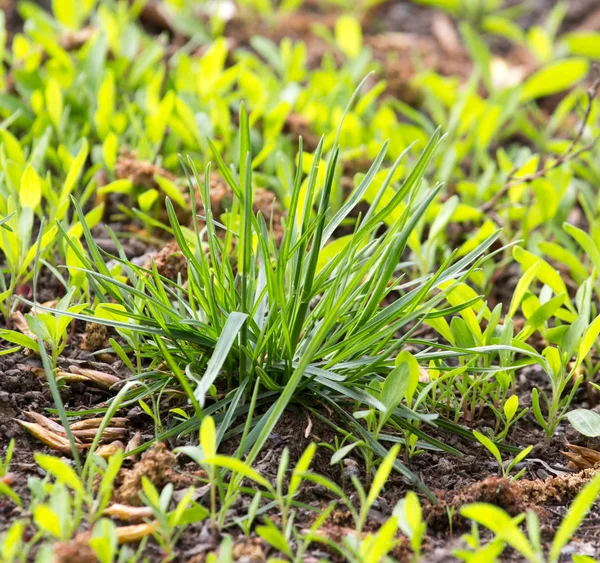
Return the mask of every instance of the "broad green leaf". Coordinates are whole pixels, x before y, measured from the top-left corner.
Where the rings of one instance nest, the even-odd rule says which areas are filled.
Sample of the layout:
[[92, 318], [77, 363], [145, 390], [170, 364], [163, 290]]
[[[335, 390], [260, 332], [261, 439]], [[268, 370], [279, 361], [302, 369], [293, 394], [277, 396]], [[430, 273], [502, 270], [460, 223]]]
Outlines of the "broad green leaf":
[[[85, 268], [85, 264], [80, 259], [78, 255], [72, 247], [71, 245], [67, 245], [65, 263], [69, 271], [71, 284], [76, 287], [82, 287], [86, 279], [86, 273], [81, 269]], [[77, 248], [80, 254], [85, 256], [85, 252], [82, 244], [79, 239], [74, 236], [70, 237], [71, 244]]]
[[552, 39], [544, 28], [540, 26], [532, 26], [527, 33], [527, 43], [539, 61], [546, 63], [552, 59]]
[[266, 542], [272, 546], [277, 550], [285, 554], [291, 558], [293, 557], [291, 549], [282, 532], [273, 524], [269, 521], [269, 525], [256, 526], [256, 533]]
[[580, 342], [577, 359], [577, 366], [581, 363], [588, 354], [592, 348], [597, 342], [600, 334], [600, 314], [589, 326], [586, 330]]
[[573, 277], [576, 282], [580, 283], [588, 277], [588, 271], [584, 264], [581, 262], [580, 258], [558, 244], [553, 242], [543, 241], [538, 244], [538, 248], [545, 254], [554, 260], [567, 266], [570, 270]]
[[533, 445], [531, 445], [519, 452], [511, 462], [509, 468], [509, 470], [519, 463], [527, 457], [533, 448]]
[[348, 454], [351, 451], [358, 446], [364, 445], [364, 442], [358, 441], [346, 445], [341, 448], [335, 452], [332, 456], [330, 461], [330, 465], [334, 465], [338, 463], [344, 459]]
[[145, 213], [149, 213], [156, 202], [159, 196], [159, 192], [155, 189], [152, 188], [142, 193], [138, 196], [138, 201], [141, 211]]
[[198, 384], [194, 394], [201, 406], [204, 406], [206, 394], [216, 379], [241, 329], [247, 318], [247, 314], [237, 312], [233, 312], [229, 316], [215, 347], [202, 378]]
[[563, 226], [564, 230], [572, 237], [573, 237], [582, 248], [590, 259], [596, 268], [600, 270], [600, 251], [597, 245], [589, 234], [582, 230], [574, 226], [564, 222]]
[[569, 421], [576, 430], [585, 436], [595, 438], [600, 436], [600, 414], [588, 409], [575, 409], [575, 410], [568, 412], [566, 416]]
[[105, 137], [102, 146], [102, 155], [107, 168], [111, 172], [113, 172], [115, 168], [117, 160], [118, 148], [118, 138], [116, 134], [109, 132]]
[[98, 194], [103, 195], [109, 193], [123, 193], [125, 194], [133, 192], [133, 185], [131, 180], [127, 178], [123, 178], [121, 179], [115, 180], [99, 188], [97, 191]]
[[[58, 229], [56, 225], [54, 225], [41, 237], [40, 246], [40, 253], [44, 254], [48, 249], [55, 241], [56, 236]], [[34, 259], [38, 251], [38, 244], [37, 242], [32, 246], [30, 247], [22, 263], [21, 268], [24, 272]]]
[[418, 385], [420, 374], [420, 368], [418, 362], [410, 351], [404, 350], [396, 357], [396, 366], [401, 367], [405, 365], [408, 367], [408, 378], [406, 390], [406, 399], [408, 406], [411, 406], [413, 397]]
[[507, 318], [512, 318], [516, 312], [531, 283], [536, 276], [539, 268], [539, 263], [535, 262], [530, 268], [526, 270], [519, 280], [513, 293]]
[[39, 349], [39, 345], [36, 340], [30, 337], [15, 331], [9, 330], [0, 330], [0, 338], [12, 343], [32, 350], [38, 353]]
[[518, 409], [519, 404], [519, 400], [517, 395], [511, 395], [505, 402], [503, 408], [504, 413], [506, 418], [509, 423], [515, 415]]
[[380, 399], [386, 408], [386, 412], [391, 413], [400, 403], [405, 396], [408, 387], [410, 374], [408, 364], [404, 363], [394, 368], [387, 376], [382, 387]]
[[0, 129], [0, 134], [6, 153], [7, 157], [13, 160], [20, 166], [25, 166], [25, 157], [22, 150], [21, 146], [19, 142], [8, 130], [4, 129]]
[[66, 178], [59, 196], [59, 206], [62, 210], [61, 212], [57, 212], [57, 219], [61, 220], [67, 211], [69, 198], [74, 188], [80, 177], [88, 155], [89, 146], [87, 141], [84, 137], [79, 153], [73, 161]]
[[94, 122], [100, 139], [105, 140], [110, 131], [113, 114], [115, 110], [115, 102], [116, 92], [114, 74], [112, 70], [108, 70], [98, 92], [98, 105], [94, 117]]
[[52, 0], [52, 11], [57, 21], [64, 26], [71, 29], [76, 29], [80, 23], [78, 15], [79, 13], [78, 0]]
[[524, 327], [519, 333], [517, 337], [522, 340], [526, 340], [533, 332], [541, 327], [550, 319], [557, 314], [557, 312], [563, 303], [564, 303], [567, 296], [566, 294], [559, 294], [542, 305], [536, 308], [532, 315], [528, 316], [527, 322]]

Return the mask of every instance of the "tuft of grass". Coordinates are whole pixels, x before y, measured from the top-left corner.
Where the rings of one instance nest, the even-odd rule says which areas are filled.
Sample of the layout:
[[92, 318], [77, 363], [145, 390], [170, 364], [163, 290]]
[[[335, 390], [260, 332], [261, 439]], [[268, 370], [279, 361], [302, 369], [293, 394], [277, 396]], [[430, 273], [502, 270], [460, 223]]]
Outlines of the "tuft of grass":
[[[341, 244], [327, 244], [369, 188], [385, 157], [387, 144], [383, 146], [364, 178], [335, 214], [329, 209], [340, 148], [337, 141], [327, 157], [324, 175], [320, 173], [324, 139], [318, 145], [307, 178], [298, 167], [289, 186], [291, 197], [281, 242], [277, 244], [262, 214], [252, 212], [253, 188], [248, 118], [243, 104], [240, 109], [240, 151], [238, 168], [229, 168], [211, 143], [219, 171], [234, 194], [228, 225], [219, 224], [210, 212], [209, 165], [202, 181], [191, 158], [185, 169], [200, 188], [205, 226], [190, 229], [180, 224], [171, 201], [165, 200], [172, 231], [187, 262], [187, 281], [184, 285], [164, 278], [154, 266], [148, 271], [127, 260], [121, 249], [119, 256], [109, 256], [98, 248], [89, 229], [82, 223], [89, 250], [89, 258], [73, 245], [95, 291], [96, 302], [88, 312], [71, 316], [114, 327], [139, 360], [133, 379], [143, 383], [130, 394], [131, 403], [151, 393], [170, 391], [175, 385], [184, 392], [193, 410], [189, 418], [156, 438], [194, 432], [206, 414], [218, 413], [217, 421], [230, 425], [242, 412], [252, 422], [245, 428], [221, 433], [221, 438], [234, 432], [244, 433], [239, 452], [254, 460], [289, 403], [298, 400], [328, 404], [338, 408], [350, 405], [355, 412], [360, 405], [382, 412], [391, 408], [372, 392], [373, 383], [381, 384], [394, 369], [394, 360], [411, 340], [411, 335], [429, 315], [440, 316], [436, 308], [455, 285], [465, 279], [499, 235], [494, 232], [460, 260], [451, 255], [437, 271], [416, 279], [407, 279], [401, 263], [411, 234], [442, 186], [428, 187], [422, 178], [441, 140], [439, 130], [434, 133], [412, 170], [394, 190], [394, 197], [383, 206], [379, 203], [403, 157], [398, 158], [383, 181], [368, 212], [354, 220], [352, 233]], [[397, 402], [391, 410], [391, 419], [404, 425], [421, 420], [432, 421], [436, 415], [426, 417]], [[106, 257], [121, 263], [123, 276], [115, 276], [106, 267]], [[419, 480], [397, 459], [394, 467], [415, 484]], [[379, 456], [386, 456], [387, 450], [369, 434], [369, 443]], [[249, 407], [248, 401], [254, 391], [256, 400]], [[302, 162], [302, 142], [297, 161]], [[209, 403], [211, 393], [219, 399]], [[192, 189], [192, 207], [197, 216]]]

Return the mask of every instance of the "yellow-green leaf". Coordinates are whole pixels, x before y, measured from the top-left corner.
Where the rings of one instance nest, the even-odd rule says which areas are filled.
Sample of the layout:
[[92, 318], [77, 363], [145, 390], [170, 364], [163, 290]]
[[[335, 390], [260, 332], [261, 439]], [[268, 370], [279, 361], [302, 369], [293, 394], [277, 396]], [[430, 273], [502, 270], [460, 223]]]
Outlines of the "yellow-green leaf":
[[216, 431], [213, 417], [207, 416], [203, 420], [200, 429], [200, 444], [204, 454], [208, 458], [216, 456]]
[[39, 452], [35, 454], [35, 460], [40, 467], [55, 478], [59, 482], [65, 485], [78, 493], [82, 494], [85, 492], [81, 480], [73, 468], [59, 458], [54, 456], [43, 454]]
[[537, 275], [538, 279], [551, 288], [556, 295], [563, 294], [568, 294], [566, 286], [559, 273], [549, 264], [545, 260], [518, 246], [513, 248], [513, 256], [526, 271], [536, 264], [538, 264]]
[[335, 26], [335, 36], [336, 44], [345, 55], [351, 59], [356, 58], [360, 53], [362, 49], [362, 30], [359, 21], [353, 16], [349, 14], [345, 14], [338, 17]]
[[46, 107], [52, 123], [58, 130], [63, 113], [64, 106], [62, 90], [57, 80], [51, 77], [47, 82], [45, 92]]
[[22, 207], [28, 207], [34, 210], [37, 208], [41, 201], [42, 193], [41, 184], [41, 180], [32, 166], [28, 164], [21, 178], [19, 194], [19, 201]]
[[230, 470], [243, 476], [268, 489], [272, 488], [268, 480], [261, 476], [259, 473], [239, 459], [221, 455], [216, 455], [211, 457], [207, 457], [203, 462], [207, 464], [230, 469]]
[[575, 55], [578, 55], [600, 60], [600, 32], [594, 31], [579, 31], [564, 35], [561, 39], [565, 41], [571, 53]]
[[59, 517], [47, 504], [40, 504], [34, 509], [33, 514], [34, 521], [38, 528], [48, 533], [59, 540], [61, 535], [61, 526]]
[[187, 203], [179, 187], [173, 182], [167, 178], [161, 175], [155, 174], [154, 178], [160, 188], [165, 194], [168, 197], [178, 205], [184, 209], [188, 207]]
[[521, 93], [521, 101], [527, 101], [561, 92], [573, 86], [582, 80], [589, 73], [589, 62], [583, 58], [572, 58], [568, 59], [556, 61], [547, 65], [532, 75], [526, 80]]

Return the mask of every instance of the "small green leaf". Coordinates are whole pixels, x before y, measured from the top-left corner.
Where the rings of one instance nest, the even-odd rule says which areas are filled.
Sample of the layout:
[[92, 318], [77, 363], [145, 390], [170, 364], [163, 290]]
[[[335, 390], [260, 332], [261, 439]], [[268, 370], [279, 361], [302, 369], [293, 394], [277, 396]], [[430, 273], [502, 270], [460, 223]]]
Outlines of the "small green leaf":
[[138, 202], [140, 206], [141, 211], [148, 213], [152, 208], [158, 199], [159, 193], [156, 189], [152, 188], [138, 195]]
[[537, 277], [543, 283], [551, 287], [556, 295], [563, 293], [568, 296], [568, 291], [565, 284], [560, 275], [548, 262], [526, 250], [517, 246], [513, 250], [513, 256], [521, 265], [524, 269], [528, 269], [537, 264], [538, 268], [536, 272]]
[[290, 546], [282, 533], [271, 521], [267, 519], [267, 525], [259, 526], [256, 527], [256, 533], [265, 541], [277, 550], [285, 554], [291, 558], [293, 557]]
[[519, 400], [517, 395], [511, 395], [505, 402], [503, 408], [504, 413], [506, 418], [509, 423], [516, 413], [518, 409], [519, 404]]
[[593, 346], [597, 343], [600, 332], [600, 315], [595, 318], [586, 330], [580, 342], [578, 351], [576, 364], [579, 365], [589, 353]]
[[37, 341], [30, 337], [15, 331], [7, 330], [0, 330], [0, 338], [12, 343], [32, 350], [38, 353], [39, 347]]
[[179, 187], [173, 182], [167, 178], [158, 174], [154, 174], [154, 179], [157, 183], [159, 187], [165, 195], [175, 202], [179, 206], [184, 209], [188, 209], [188, 205]]
[[530, 268], [526, 270], [519, 280], [513, 294], [510, 305], [509, 311], [507, 317], [512, 319], [523, 299], [524, 296], [533, 280], [536, 276], [540, 266], [538, 262], [534, 262]]
[[473, 434], [480, 443], [485, 446], [485, 447], [495, 458], [501, 467], [503, 463], [502, 458], [500, 452], [498, 448], [494, 442], [484, 435], [474, 429]]
[[400, 445], [395, 445], [388, 453], [381, 463], [375, 475], [365, 504], [369, 507], [374, 503], [385, 484], [396, 460], [400, 449]]
[[56, 79], [50, 78], [47, 82], [45, 93], [46, 107], [52, 123], [57, 129], [59, 128], [61, 119], [63, 114], [63, 97], [60, 85]]
[[385, 406], [388, 413], [396, 409], [405, 397], [409, 382], [410, 373], [408, 364], [404, 363], [396, 367], [388, 374], [382, 386], [380, 400]]
[[332, 456], [330, 461], [330, 465], [334, 465], [338, 463], [344, 459], [354, 448], [360, 445], [364, 445], [364, 442], [358, 441], [347, 445], [341, 448], [335, 452]]
[[294, 496], [296, 493], [301, 483], [303, 474], [308, 471], [316, 450], [316, 443], [311, 442], [302, 455], [295, 467], [291, 478], [288, 492], [290, 496]]

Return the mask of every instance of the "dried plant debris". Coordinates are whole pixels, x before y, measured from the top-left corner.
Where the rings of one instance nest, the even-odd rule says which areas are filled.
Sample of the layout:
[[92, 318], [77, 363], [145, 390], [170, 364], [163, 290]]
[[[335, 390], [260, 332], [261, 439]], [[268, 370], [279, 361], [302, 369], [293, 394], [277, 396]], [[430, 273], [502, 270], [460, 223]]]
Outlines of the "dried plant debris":
[[82, 338], [81, 347], [84, 350], [91, 352], [95, 352], [108, 347], [109, 332], [109, 328], [105, 325], [90, 322], [86, 324], [86, 328]]
[[139, 495], [142, 485], [142, 478], [146, 477], [158, 488], [163, 486], [171, 475], [176, 462], [175, 454], [168, 449], [164, 443], [157, 443], [143, 455], [141, 459], [135, 464], [133, 468], [124, 470], [120, 486], [116, 492], [116, 499], [120, 503], [132, 506], [141, 506], [141, 501]]
[[600, 463], [600, 452], [592, 449], [568, 443], [566, 445], [570, 451], [562, 453], [569, 459], [568, 468], [574, 470], [580, 470], [592, 468], [598, 466]]
[[501, 507], [509, 514], [515, 516], [531, 509], [536, 510], [543, 518], [545, 506], [560, 504], [565, 505], [598, 473], [597, 468], [589, 468], [577, 473], [554, 476], [544, 480], [540, 479], [532, 480], [522, 479], [514, 481], [499, 477], [492, 476], [454, 491], [438, 491], [437, 496], [440, 504], [426, 504], [423, 510], [425, 518], [431, 526], [444, 528], [448, 523], [448, 516], [450, 509], [456, 522], [461, 520], [456, 509], [471, 503], [488, 503]]
[[[71, 541], [57, 544], [54, 550], [54, 563], [96, 563], [98, 560], [94, 551], [90, 546], [90, 540], [93, 538], [91, 532], [84, 532], [76, 535]], [[137, 543], [145, 537], [151, 535], [156, 527], [156, 523], [152, 522], [118, 527], [116, 529], [116, 537], [119, 544]]]
[[58, 371], [56, 375], [57, 380], [62, 380], [66, 382], [71, 382], [76, 381], [90, 384], [101, 389], [108, 390], [121, 381], [121, 379], [115, 375], [93, 369], [81, 368], [72, 364], [69, 368], [69, 372]]
[[181, 251], [178, 245], [175, 241], [170, 241], [156, 253], [148, 255], [144, 267], [150, 270], [154, 264], [159, 275], [172, 281], [176, 282], [180, 279], [183, 284], [187, 279], [187, 260]]
[[[72, 455], [71, 445], [64, 427], [57, 422], [39, 413], [24, 410], [23, 414], [34, 422], [16, 420], [20, 425], [27, 429], [29, 433], [53, 449], [59, 451], [65, 455]], [[104, 429], [100, 438], [100, 442], [105, 444], [95, 452], [105, 458], [119, 448], [124, 450], [125, 446], [117, 439], [127, 437], [129, 432], [126, 427], [128, 419], [115, 417], [110, 421], [108, 426]], [[99, 418], [94, 418], [75, 422], [71, 427], [71, 431], [74, 438], [76, 447], [81, 451], [87, 450], [96, 437], [103, 419]]]
[[96, 563], [97, 559], [96, 555], [90, 546], [89, 542], [92, 536], [90, 532], [78, 534], [68, 542], [57, 544], [54, 550], [54, 563]]
[[131, 181], [133, 185], [148, 188], [157, 188], [158, 186], [154, 176], [158, 175], [173, 181], [177, 178], [173, 174], [161, 167], [144, 160], [138, 160], [136, 152], [123, 148], [117, 160], [115, 172], [117, 179], [127, 179]]
[[104, 514], [106, 516], [127, 522], [140, 522], [148, 519], [152, 517], [152, 510], [150, 507], [142, 506], [132, 506], [116, 503], [105, 509]]

